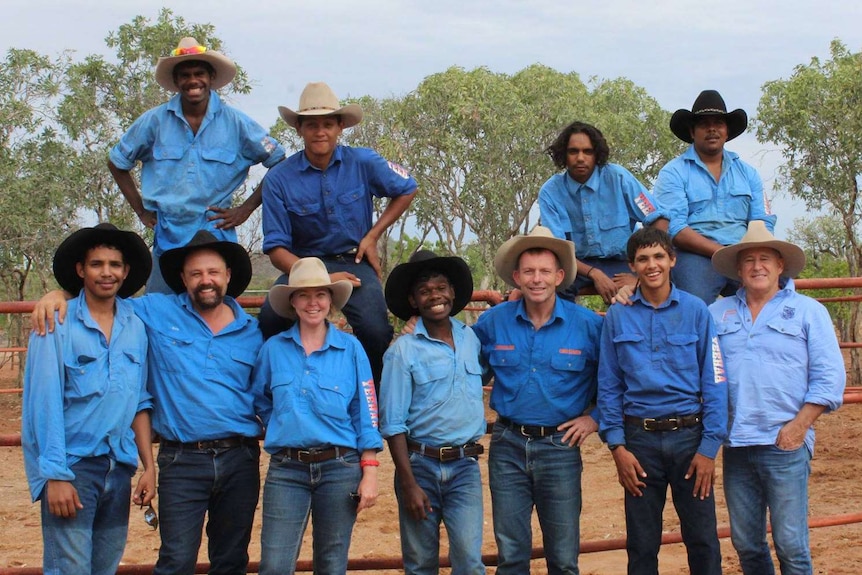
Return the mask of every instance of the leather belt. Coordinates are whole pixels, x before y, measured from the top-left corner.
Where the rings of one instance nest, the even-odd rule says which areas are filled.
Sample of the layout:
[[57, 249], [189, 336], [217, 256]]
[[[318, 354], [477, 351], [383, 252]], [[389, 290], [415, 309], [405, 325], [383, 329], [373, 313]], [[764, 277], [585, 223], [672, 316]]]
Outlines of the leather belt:
[[354, 248], [350, 250], [342, 253], [331, 254], [327, 254], [320, 256], [319, 255], [320, 259], [329, 259], [334, 260], [354, 262], [355, 261], [355, 257], [358, 251], [358, 248]]
[[474, 442], [458, 446], [450, 446], [436, 447], [411, 441], [407, 441], [407, 446], [409, 451], [415, 452], [427, 457], [444, 462], [459, 460], [468, 457], [477, 457], [484, 452], [484, 447], [480, 444]]
[[278, 451], [276, 455], [306, 464], [319, 463], [337, 458], [355, 450], [349, 448], [334, 446], [335, 447], [302, 449], [294, 448], [284, 448]]
[[160, 440], [161, 445], [168, 448], [181, 448], [185, 450], [203, 451], [213, 449], [226, 449], [238, 447], [244, 445], [258, 445], [258, 439], [249, 437], [239, 436], [218, 439], [189, 442], [181, 442], [163, 439]]
[[526, 437], [536, 438], [537, 437], [546, 437], [559, 433], [557, 426], [555, 426], [521, 425], [501, 416], [496, 420], [499, 423], [510, 429], [517, 431], [522, 435]]
[[647, 431], [674, 431], [681, 428], [694, 426], [702, 423], [702, 414], [691, 414], [691, 415], [667, 417], [661, 418], [639, 418], [631, 416], [625, 416], [625, 423], [637, 425]]

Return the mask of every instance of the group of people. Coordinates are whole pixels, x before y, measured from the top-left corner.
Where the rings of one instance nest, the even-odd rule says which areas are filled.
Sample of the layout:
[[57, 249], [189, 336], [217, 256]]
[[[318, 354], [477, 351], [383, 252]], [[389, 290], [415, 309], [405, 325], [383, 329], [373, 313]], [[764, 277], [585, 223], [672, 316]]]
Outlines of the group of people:
[[[482, 489], [478, 463], [485, 426], [482, 383], [494, 378], [489, 405], [497, 412], [487, 458], [499, 573], [528, 573], [532, 545], [531, 514], [537, 509], [549, 573], [578, 573], [582, 462], [579, 447], [596, 430], [610, 448], [624, 490], [630, 573], [657, 573], [663, 506], [670, 485], [693, 573], [721, 573], [713, 493], [716, 455], [724, 445], [724, 481], [734, 542], [745, 574], [773, 572], [765, 531], [768, 508], [782, 573], [811, 573], [807, 534], [807, 484], [816, 417], [840, 406], [844, 385], [843, 362], [826, 308], [795, 291], [792, 278], [805, 266], [802, 250], [771, 235], [773, 225], [756, 172], [723, 146], [747, 126], [743, 110], [728, 113], [719, 93], [707, 90], [670, 120], [674, 134], [693, 145], [662, 169], [652, 194], [623, 167], [608, 163], [609, 148], [598, 128], [578, 122], [567, 126], [547, 151], [562, 172], [549, 179], [538, 196], [543, 225], [505, 242], [496, 252], [495, 271], [520, 297], [491, 308], [471, 328], [454, 318], [472, 298], [473, 279], [465, 260], [420, 250], [382, 282], [376, 243], [409, 206], [418, 186], [408, 171], [371, 150], [339, 145], [339, 135], [363, 119], [359, 105], [342, 106], [327, 84], [307, 84], [296, 111], [280, 106], [281, 117], [301, 135], [305, 148], [291, 156], [249, 117], [221, 102], [214, 90], [230, 83], [236, 68], [228, 58], [187, 37], [155, 67], [158, 82], [177, 96], [139, 117], [110, 153], [109, 169], [142, 222], [156, 232], [151, 256], [141, 237], [105, 224], [71, 233], [55, 252], [54, 275], [63, 290], [46, 295], [37, 306], [25, 374], [22, 438], [31, 496], [42, 504], [45, 573], [113, 573], [123, 553], [131, 500], [144, 507], [158, 494], [162, 543], [155, 574], [193, 573], [206, 521], [211, 574], [244, 573], [259, 490], [259, 436], [271, 458], [263, 493], [260, 573], [293, 573], [307, 521], [312, 520], [315, 571], [344, 574], [355, 515], [376, 503], [378, 455], [386, 438], [395, 466], [403, 561], [408, 574], [437, 572], [441, 521], [447, 528], [453, 573], [482, 573]], [[263, 204], [264, 251], [281, 273], [256, 320], [235, 301], [251, 281], [251, 261], [232, 230]], [[233, 195], [255, 162], [270, 168], [260, 187], [241, 205], [231, 208]], [[590, 282], [610, 307], [605, 319], [571, 301]], [[414, 326], [393, 343], [387, 310]], [[357, 337], [343, 334], [329, 320], [342, 311]], [[390, 198], [375, 222], [372, 197]], [[130, 171], [142, 163], [140, 192]], [[157, 461], [152, 456], [152, 433], [160, 438]], [[138, 457], [144, 472], [132, 490]], [[129, 298], [147, 283], [147, 295]]]

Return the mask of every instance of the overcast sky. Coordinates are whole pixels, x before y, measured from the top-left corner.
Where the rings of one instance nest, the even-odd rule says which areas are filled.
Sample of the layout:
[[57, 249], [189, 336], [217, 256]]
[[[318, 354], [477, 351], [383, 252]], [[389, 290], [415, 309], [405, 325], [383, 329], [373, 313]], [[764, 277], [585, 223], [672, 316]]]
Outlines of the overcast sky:
[[[602, 2], [567, 1], [463, 0], [402, 1], [384, 0], [271, 1], [243, 2], [235, 0], [174, 0], [168, 6], [187, 21], [213, 24], [229, 55], [246, 69], [255, 86], [251, 95], [236, 99], [236, 104], [267, 128], [276, 121], [278, 104], [296, 108], [302, 87], [309, 81], [326, 81], [340, 97], [370, 95], [376, 97], [399, 96], [411, 91], [426, 77], [455, 65], [470, 69], [483, 65], [496, 72], [513, 73], [537, 62], [563, 72], [577, 72], [582, 79], [627, 77], [644, 88], [667, 110], [690, 107], [701, 89], [719, 89], [730, 109], [741, 107], [754, 116], [763, 82], [790, 76], [795, 65], [808, 63], [812, 57], [828, 58], [831, 39], [840, 38], [853, 52], [862, 49], [862, 3], [857, 0], [727, 0], [720, 2], [609, 0]], [[147, 0], [2, 0], [3, 17], [0, 21], [0, 49], [29, 48], [51, 56], [70, 48], [81, 58], [92, 52], [111, 56], [103, 41], [106, 35], [139, 14], [154, 20], [165, 1]], [[748, 133], [728, 145], [759, 170], [779, 218], [778, 234], [782, 237], [794, 218], [804, 214], [804, 207], [772, 190], [775, 171], [781, 159], [778, 151], [762, 146]]]

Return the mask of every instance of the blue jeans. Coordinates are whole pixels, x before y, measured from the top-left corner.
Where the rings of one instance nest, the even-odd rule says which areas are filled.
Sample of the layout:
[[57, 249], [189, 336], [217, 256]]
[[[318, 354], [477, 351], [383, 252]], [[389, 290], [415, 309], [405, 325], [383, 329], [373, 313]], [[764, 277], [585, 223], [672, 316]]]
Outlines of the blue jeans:
[[[358, 264], [339, 256], [340, 257], [321, 258], [330, 274], [341, 272], [350, 272], [361, 280], [361, 286], [354, 288], [350, 298], [341, 311], [351, 326], [354, 334], [363, 346], [370, 363], [373, 377], [378, 391], [383, 362], [383, 356], [393, 337], [393, 329], [390, 323], [382, 286], [373, 268], [365, 260]], [[260, 328], [266, 339], [289, 328], [293, 322], [276, 314], [266, 298], [258, 317]], [[273, 285], [286, 285], [288, 281], [288, 274], [282, 274]]]
[[248, 561], [248, 547], [260, 486], [259, 459], [260, 451], [258, 445], [247, 445], [231, 448], [197, 450], [163, 445], [158, 454], [159, 476], [158, 493], [159, 497], [161, 544], [158, 560], [153, 573], [157, 575], [191, 575], [194, 571], [201, 542], [204, 517], [209, 514], [206, 527], [211, 575], [245, 575]]
[[673, 282], [677, 288], [692, 294], [703, 300], [708, 305], [714, 302], [719, 295], [727, 296], [734, 295], [740, 286], [739, 282], [730, 279], [716, 272], [712, 265], [710, 258], [693, 253], [677, 249], [677, 259], [676, 264], [672, 271]]
[[396, 475], [395, 489], [399, 505], [401, 543], [405, 573], [409, 575], [436, 575], [439, 571], [439, 545], [441, 521], [445, 524], [449, 542], [449, 555], [452, 575], [478, 575], [486, 573], [482, 560], [483, 499], [481, 478], [478, 461], [471, 457], [447, 462], [442, 462], [411, 451], [410, 456], [411, 469], [417, 483], [429, 498], [432, 509], [423, 520], [414, 520], [402, 505], [402, 492]]
[[348, 450], [344, 455], [324, 462], [308, 464], [293, 460], [281, 454], [272, 455], [264, 488], [260, 575], [278, 575], [293, 574], [308, 520], [311, 515], [313, 530], [313, 556], [314, 572], [325, 575], [346, 574], [351, 535], [356, 516], [356, 503], [349, 494], [356, 491], [361, 478], [358, 451]]
[[732, 543], [738, 554], [743, 573], [747, 575], [771, 575], [775, 572], [766, 537], [766, 512], [768, 507], [772, 528], [772, 535], [782, 575], [810, 575], [813, 571], [809, 545], [808, 512], [808, 480], [810, 473], [810, 454], [805, 445], [794, 451], [784, 451], [773, 445], [731, 448], [725, 446], [723, 454], [724, 487], [730, 519]]
[[[584, 259], [580, 259], [580, 261], [603, 272], [611, 278], [618, 273], [632, 273], [627, 261], [621, 260], [594, 258], [588, 258]], [[593, 280], [585, 276], [577, 275], [575, 280], [567, 289], [558, 292], [560, 296], [569, 301], [574, 302], [580, 290], [587, 286], [594, 286]]]
[[625, 506], [627, 537], [628, 575], [657, 575], [662, 531], [662, 519], [668, 486], [670, 487], [674, 505], [680, 520], [681, 535], [687, 550], [690, 572], [699, 575], [721, 575], [721, 555], [716, 522], [714, 494], [703, 500], [693, 495], [695, 476], [685, 480], [685, 474], [701, 442], [702, 425], [681, 428], [675, 431], [646, 431], [639, 425], [625, 424], [626, 448], [634, 454], [647, 475], [642, 496], [636, 497], [625, 492]]
[[113, 575], [121, 560], [126, 543], [131, 499], [131, 478], [135, 471], [132, 467], [118, 463], [106, 455], [82, 459], [70, 467], [76, 478], [71, 481], [84, 508], [78, 509], [75, 518], [62, 518], [49, 513], [47, 498], [47, 486], [41, 497], [42, 530], [44, 543], [43, 568], [45, 575], [67, 575], [74, 574], [97, 575]]
[[497, 422], [493, 428], [489, 454], [489, 481], [492, 503], [494, 530], [499, 556], [498, 575], [530, 573], [530, 558], [532, 546], [531, 515], [535, 506], [542, 533], [547, 566], [549, 575], [578, 575], [579, 535], [579, 521], [582, 503], [581, 490], [581, 476], [583, 467], [579, 447], [570, 447], [562, 442], [563, 432], [543, 438], [529, 438]]

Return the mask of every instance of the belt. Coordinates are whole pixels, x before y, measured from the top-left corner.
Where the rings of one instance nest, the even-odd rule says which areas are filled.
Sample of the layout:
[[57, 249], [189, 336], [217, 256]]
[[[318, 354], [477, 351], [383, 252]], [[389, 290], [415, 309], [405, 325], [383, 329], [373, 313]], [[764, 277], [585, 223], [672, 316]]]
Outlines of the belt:
[[497, 422], [510, 429], [517, 431], [522, 435], [526, 437], [547, 437], [559, 433], [557, 426], [548, 426], [524, 425], [518, 424], [504, 417], [499, 416]]
[[660, 418], [639, 418], [631, 416], [625, 416], [625, 422], [631, 424], [637, 425], [647, 431], [674, 431], [684, 427], [689, 427], [697, 425], [702, 422], [702, 414], [691, 414], [691, 415]]
[[427, 457], [444, 462], [459, 460], [468, 457], [477, 457], [484, 452], [484, 447], [480, 444], [473, 442], [458, 446], [451, 446], [435, 447], [411, 441], [407, 441], [407, 446], [409, 451], [415, 452]]
[[277, 452], [276, 455], [303, 463], [307, 464], [318, 463], [334, 459], [355, 450], [348, 448], [334, 446], [336, 447], [303, 449], [293, 448], [284, 448]]
[[238, 447], [244, 445], [258, 445], [258, 439], [249, 437], [239, 436], [218, 439], [189, 442], [183, 442], [161, 439], [160, 442], [162, 446], [169, 448], [181, 448], [187, 450], [194, 450], [225, 449]]
[[332, 254], [327, 254], [320, 256], [319, 255], [320, 259], [332, 259], [337, 260], [354, 262], [356, 254], [357, 254], [358, 248], [354, 248], [345, 252]]

